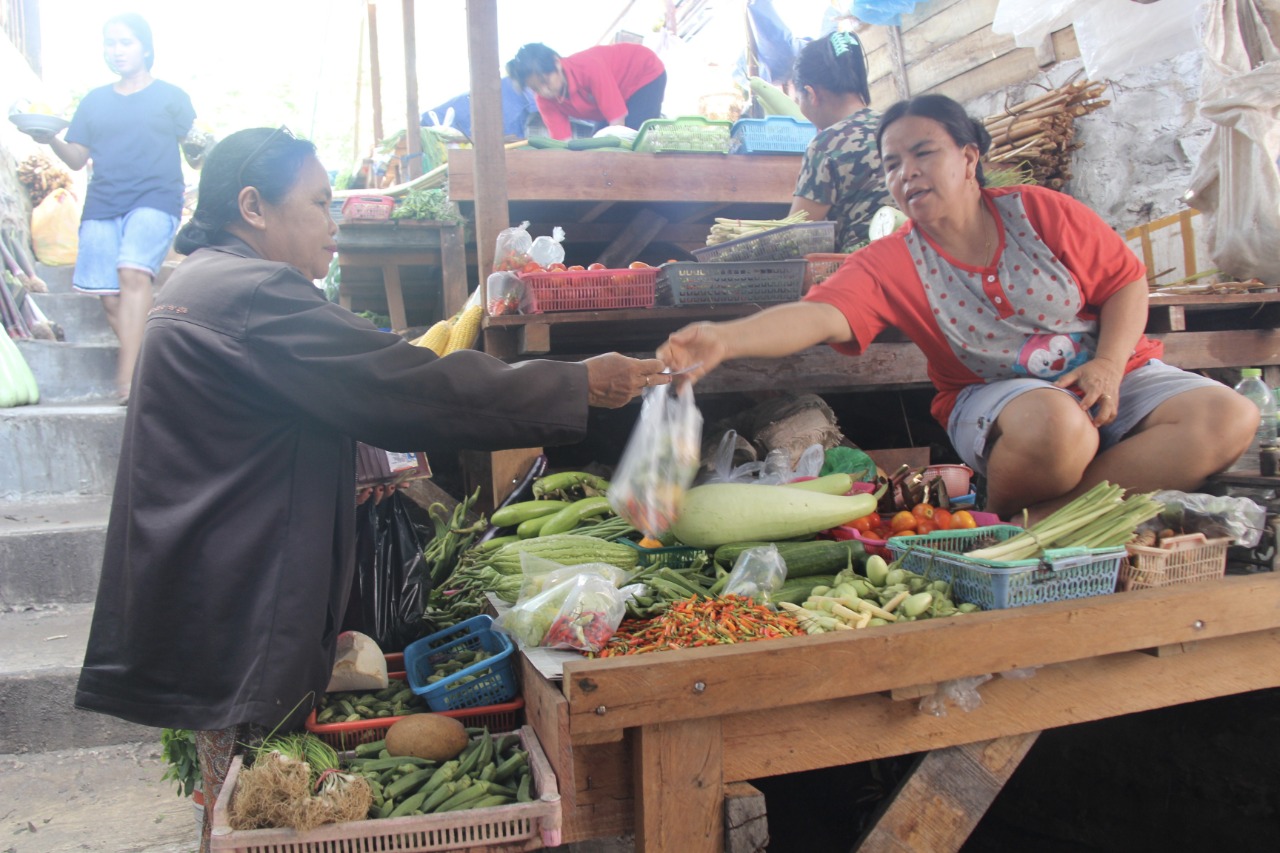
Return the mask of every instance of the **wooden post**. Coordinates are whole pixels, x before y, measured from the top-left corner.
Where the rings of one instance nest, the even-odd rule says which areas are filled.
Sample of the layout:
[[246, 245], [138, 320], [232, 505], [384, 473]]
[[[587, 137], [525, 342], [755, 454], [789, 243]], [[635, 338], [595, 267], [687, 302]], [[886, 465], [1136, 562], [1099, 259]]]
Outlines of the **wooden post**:
[[[498, 54], [497, 34], [498, 29], [496, 0], [467, 0], [467, 13], [469, 65], [471, 84], [472, 133], [475, 162], [475, 210], [479, 287], [484, 288], [488, 273], [492, 268], [496, 237], [509, 223], [507, 175], [503, 134], [500, 73], [501, 63]], [[485, 295], [482, 289], [482, 303]]]
[[636, 814], [636, 850], [688, 853], [719, 853], [724, 847], [724, 816], [723, 747], [720, 718], [708, 718], [646, 725], [634, 730], [633, 755]]
[[375, 144], [381, 142], [384, 137], [382, 117], [380, 63], [378, 49], [378, 36], [376, 6], [372, 1], [367, 4], [368, 31], [370, 59], [370, 78], [373, 130]]
[[894, 26], [889, 29], [889, 49], [892, 65], [892, 74], [899, 100], [904, 100], [910, 97], [910, 90], [905, 59], [905, 51], [903, 43], [901, 26]]
[[407, 162], [403, 172], [403, 180], [410, 180], [422, 174], [420, 123], [420, 111], [418, 103], [418, 90], [416, 68], [416, 44], [414, 4], [416, 0], [402, 0], [406, 91], [406, 150]]

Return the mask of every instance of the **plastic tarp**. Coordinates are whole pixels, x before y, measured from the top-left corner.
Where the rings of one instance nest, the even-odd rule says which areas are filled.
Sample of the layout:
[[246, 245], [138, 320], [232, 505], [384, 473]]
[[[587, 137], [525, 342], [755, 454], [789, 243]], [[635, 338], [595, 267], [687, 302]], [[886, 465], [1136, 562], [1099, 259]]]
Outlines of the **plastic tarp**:
[[1191, 181], [1189, 204], [1209, 216], [1207, 240], [1213, 262], [1225, 273], [1242, 280], [1257, 278], [1269, 284], [1280, 284], [1280, 175], [1277, 171], [1277, 158], [1280, 154], [1280, 33], [1270, 30], [1260, 0], [1214, 0], [1207, 23], [1200, 111], [1214, 126]]
[[778, 81], [790, 79], [797, 51], [796, 44], [791, 31], [778, 15], [772, 0], [751, 0], [747, 6], [747, 16], [759, 63], [759, 76], [768, 81]]
[[[512, 136], [522, 139], [526, 136], [525, 126], [529, 117], [538, 113], [532, 92], [520, 92], [510, 78], [503, 76], [501, 82], [504, 136]], [[423, 126], [430, 127], [433, 123], [431, 116], [433, 112], [439, 117], [445, 117], [452, 108], [453, 116], [451, 126], [459, 130], [469, 138], [471, 137], [471, 97], [468, 92], [454, 98], [435, 108], [424, 113], [421, 118]]]
[[853, 16], [866, 23], [874, 25], [901, 26], [901, 15], [912, 13], [919, 0], [853, 0], [851, 7]]
[[1161, 0], [1155, 3], [1140, 3], [1127, 0], [1000, 0], [992, 25], [993, 32], [1012, 36], [1019, 47], [1035, 48], [1053, 31], [1073, 24], [1086, 72], [1091, 80], [1101, 80], [1196, 49], [1199, 45], [1196, 26], [1205, 0]]

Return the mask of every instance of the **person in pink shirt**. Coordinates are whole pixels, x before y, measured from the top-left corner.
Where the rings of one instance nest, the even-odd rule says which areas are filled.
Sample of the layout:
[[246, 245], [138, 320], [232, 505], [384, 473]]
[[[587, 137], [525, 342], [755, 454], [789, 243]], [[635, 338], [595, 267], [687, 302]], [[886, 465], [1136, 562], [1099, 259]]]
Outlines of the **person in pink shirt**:
[[848, 257], [838, 271], [797, 302], [776, 306], [742, 319], [685, 326], [658, 348], [658, 358], [695, 381], [726, 360], [750, 357], [783, 357], [823, 342], [848, 355], [859, 355], [888, 326], [901, 330], [926, 354], [928, 374], [937, 392], [931, 409], [961, 458], [987, 480], [987, 509], [1006, 518], [1027, 507], [1035, 520], [1106, 479], [1138, 493], [1160, 489], [1194, 490], [1210, 475], [1226, 469], [1246, 449], [1259, 421], [1258, 408], [1226, 385], [1163, 363], [1161, 344], [1144, 336], [1149, 296], [1145, 268], [1121, 238], [1093, 211], [1065, 194], [1037, 186], [986, 188], [982, 160], [992, 140], [983, 127], [950, 98], [930, 93], [894, 104], [882, 117], [875, 137], [888, 189], [908, 223]]
[[639, 44], [624, 43], [596, 46], [564, 58], [540, 42], [523, 45], [506, 67], [508, 76], [522, 89], [535, 92], [537, 106], [551, 138], [563, 140], [571, 138], [570, 118], [582, 119], [601, 126], [622, 125], [638, 130], [645, 120], [660, 117], [666, 82], [665, 66], [653, 51]]

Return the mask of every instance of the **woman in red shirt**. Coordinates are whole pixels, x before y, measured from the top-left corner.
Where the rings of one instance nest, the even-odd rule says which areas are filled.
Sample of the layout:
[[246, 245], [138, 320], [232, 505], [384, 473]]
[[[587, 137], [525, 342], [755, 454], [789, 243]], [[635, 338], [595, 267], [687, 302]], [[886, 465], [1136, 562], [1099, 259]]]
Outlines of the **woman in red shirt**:
[[1099, 216], [1067, 195], [1036, 186], [985, 189], [981, 159], [990, 144], [989, 134], [954, 101], [941, 95], [924, 95], [894, 105], [884, 115], [876, 137], [888, 189], [909, 221], [895, 232], [852, 254], [835, 274], [808, 292], [802, 302], [783, 305], [728, 323], [698, 323], [677, 331], [657, 352], [673, 370], [698, 365], [688, 373], [695, 380], [725, 360], [746, 357], [782, 357], [824, 342], [849, 355], [860, 354], [887, 326], [900, 329], [927, 354], [929, 376], [938, 391], [932, 408], [962, 459], [987, 478], [987, 508], [1006, 517], [1026, 507], [1038, 518], [1105, 479], [1136, 491], [1195, 489], [1206, 477], [1229, 466], [1247, 447], [1259, 422], [1257, 407], [1229, 387], [1161, 363], [1161, 345], [1144, 337], [1148, 299], [1144, 266]]
[[660, 117], [666, 82], [665, 66], [653, 51], [639, 44], [623, 43], [593, 47], [564, 58], [542, 43], [531, 43], [523, 46], [506, 66], [507, 74], [522, 89], [530, 89], [535, 93], [537, 106], [551, 138], [564, 140], [570, 138], [570, 118], [582, 119], [602, 125], [623, 125], [636, 130], [646, 120]]

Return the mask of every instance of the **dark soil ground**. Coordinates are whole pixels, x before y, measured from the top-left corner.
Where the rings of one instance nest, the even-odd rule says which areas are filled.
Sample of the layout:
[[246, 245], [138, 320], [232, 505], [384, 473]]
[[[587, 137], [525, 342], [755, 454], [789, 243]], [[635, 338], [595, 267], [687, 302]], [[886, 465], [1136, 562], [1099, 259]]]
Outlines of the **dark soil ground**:
[[[962, 853], [1174, 853], [1219, 849], [1262, 853], [1280, 850], [1280, 690], [1269, 690], [1194, 703], [1044, 732], [962, 849]], [[874, 815], [876, 804], [910, 765], [910, 758], [753, 781], [766, 794], [772, 853], [845, 853], [851, 849]]]

